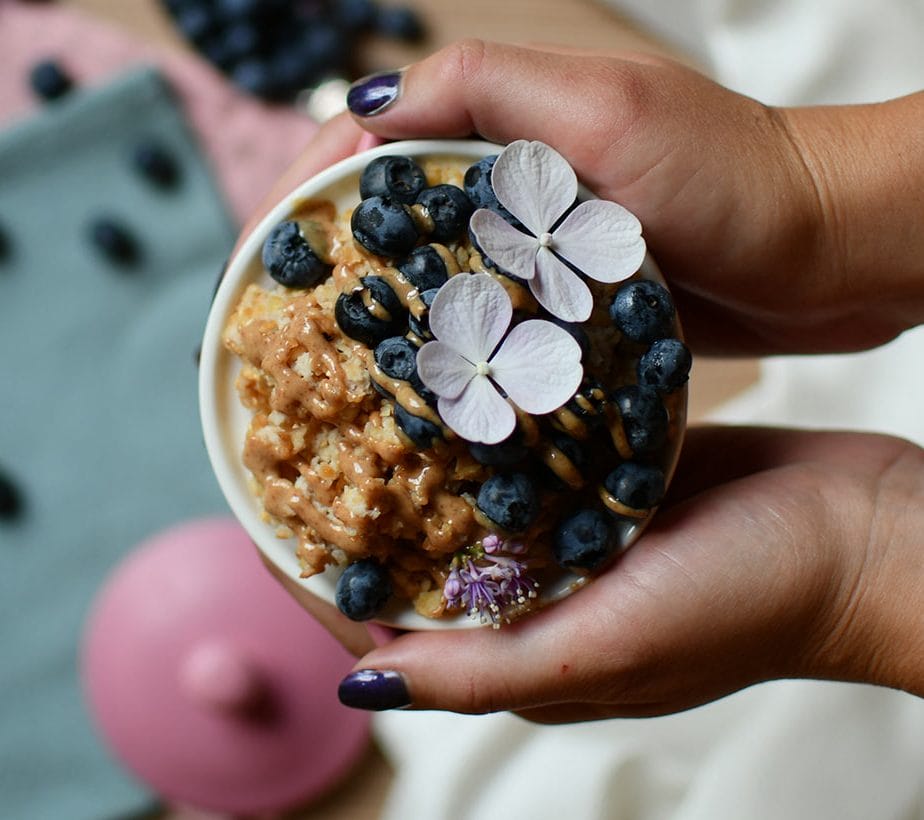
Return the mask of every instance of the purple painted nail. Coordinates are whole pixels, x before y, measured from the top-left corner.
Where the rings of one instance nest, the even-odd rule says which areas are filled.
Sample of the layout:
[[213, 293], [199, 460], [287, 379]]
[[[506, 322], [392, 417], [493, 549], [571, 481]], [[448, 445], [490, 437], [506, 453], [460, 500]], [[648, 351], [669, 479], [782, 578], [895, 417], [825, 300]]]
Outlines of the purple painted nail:
[[400, 674], [393, 671], [359, 670], [345, 677], [338, 688], [338, 696], [341, 702], [348, 707], [376, 711], [395, 709], [409, 706], [411, 702], [405, 682]]
[[397, 100], [400, 94], [403, 73], [392, 71], [372, 75], [359, 80], [352, 85], [347, 94], [347, 105], [350, 111], [356, 115], [365, 117], [374, 115], [382, 112]]

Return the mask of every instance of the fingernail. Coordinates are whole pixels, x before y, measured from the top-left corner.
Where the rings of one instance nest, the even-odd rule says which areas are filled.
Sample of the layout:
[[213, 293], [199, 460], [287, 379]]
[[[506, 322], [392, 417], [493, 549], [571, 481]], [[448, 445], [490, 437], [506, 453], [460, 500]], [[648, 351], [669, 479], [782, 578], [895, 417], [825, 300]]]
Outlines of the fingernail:
[[400, 674], [393, 671], [359, 670], [345, 677], [338, 688], [338, 696], [341, 702], [348, 707], [376, 711], [395, 709], [409, 706], [411, 702], [405, 682]]
[[368, 76], [357, 81], [351, 86], [347, 94], [347, 105], [350, 111], [356, 115], [365, 117], [379, 114], [394, 103], [400, 95], [403, 72], [399, 71], [391, 71]]

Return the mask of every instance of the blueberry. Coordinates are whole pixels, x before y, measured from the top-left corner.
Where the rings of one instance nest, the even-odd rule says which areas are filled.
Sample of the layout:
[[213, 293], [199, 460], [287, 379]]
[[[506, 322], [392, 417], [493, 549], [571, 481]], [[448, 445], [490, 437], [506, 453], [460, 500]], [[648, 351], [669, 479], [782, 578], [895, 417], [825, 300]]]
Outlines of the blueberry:
[[406, 156], [387, 155], [378, 157], [370, 162], [362, 172], [359, 185], [361, 198], [366, 199], [375, 196], [383, 196], [404, 204], [413, 204], [419, 194], [426, 186], [426, 178], [424, 172], [414, 160]]
[[30, 72], [30, 84], [33, 91], [42, 99], [48, 101], [57, 99], [67, 94], [73, 88], [73, 83], [70, 77], [55, 60], [43, 60], [33, 66]]
[[194, 43], [201, 43], [214, 31], [217, 21], [211, 9], [201, 4], [189, 4], [179, 9], [175, 17], [177, 26], [185, 37]]
[[[567, 434], [560, 432], [553, 432], [550, 436], [552, 451], [556, 456], [555, 461], [562, 461], [570, 463], [582, 479], [588, 470], [590, 460], [589, 455], [584, 445]], [[548, 464], [544, 464], [551, 488], [559, 491], [568, 489], [571, 485]], [[568, 470], [568, 463], [562, 463], [563, 470]]]
[[497, 159], [497, 154], [483, 158], [468, 168], [464, 177], [464, 185], [465, 191], [475, 208], [483, 208], [491, 210], [497, 213], [515, 227], [522, 228], [522, 224], [500, 203], [492, 186], [491, 175], [493, 167]]
[[120, 222], [108, 217], [99, 217], [89, 225], [89, 235], [92, 242], [111, 262], [121, 265], [130, 265], [136, 263], [140, 256], [140, 248], [133, 234]]
[[12, 478], [0, 471], [0, 520], [5, 520], [10, 521], [19, 517], [24, 506], [21, 492], [12, 479]]
[[174, 186], [179, 178], [179, 167], [173, 154], [162, 145], [155, 141], [148, 140], [137, 145], [132, 156], [133, 165], [144, 177], [158, 187], [167, 188]]
[[304, 229], [297, 221], [287, 220], [280, 223], [272, 230], [262, 246], [262, 262], [268, 274], [276, 281], [288, 288], [302, 288], [311, 287], [330, 274], [332, 266], [325, 261], [326, 253], [320, 250], [324, 242], [320, 229], [316, 228], [314, 223], [307, 223]]
[[603, 513], [595, 509], [583, 509], [563, 521], [555, 532], [552, 548], [553, 555], [557, 563], [564, 568], [591, 570], [601, 565], [617, 548], [617, 532], [614, 523]]
[[610, 314], [614, 323], [625, 336], [636, 342], [650, 344], [656, 340], [671, 335], [674, 320], [675, 310], [671, 296], [664, 287], [654, 281], [642, 280], [623, 285], [617, 292], [610, 306]]
[[256, 57], [251, 57], [242, 61], [235, 66], [231, 74], [231, 81], [240, 88], [247, 92], [260, 97], [271, 97], [275, 95], [276, 85], [271, 65], [266, 61]]
[[428, 420], [410, 413], [401, 405], [396, 403], [394, 409], [396, 422], [405, 435], [420, 449], [429, 449], [438, 441], [442, 439], [442, 432], [439, 426]]
[[585, 375], [577, 392], [566, 404], [566, 409], [572, 413], [590, 430], [598, 429], [606, 420], [607, 393], [600, 383], [591, 377]]
[[504, 530], [514, 533], [524, 532], [535, 519], [539, 511], [539, 500], [534, 486], [529, 477], [522, 473], [510, 473], [492, 476], [480, 488], [477, 498], [477, 506], [485, 516]]
[[413, 313], [410, 314], [408, 322], [410, 331], [423, 340], [432, 338], [429, 328], [429, 310], [437, 293], [439, 292], [439, 288], [431, 288], [420, 293], [420, 298], [424, 303], [426, 310], [420, 317], [416, 317]]
[[502, 208], [495, 194], [491, 181], [491, 173], [498, 156], [494, 154], [480, 159], [466, 170], [464, 177], [464, 190], [476, 208], [484, 208], [495, 210]]
[[423, 245], [412, 250], [408, 257], [397, 265], [398, 269], [419, 292], [441, 287], [448, 279], [448, 274], [446, 262], [436, 248], [431, 245]]
[[353, 212], [351, 220], [352, 233], [357, 242], [372, 253], [391, 259], [397, 259], [406, 256], [417, 242], [419, 235], [414, 221], [407, 207], [401, 203], [385, 196], [374, 196], [362, 201]]
[[663, 393], [671, 393], [683, 386], [687, 382], [692, 364], [692, 359], [689, 349], [679, 340], [674, 337], [656, 340], [641, 358], [637, 367], [638, 383]]
[[665, 477], [662, 471], [654, 466], [628, 461], [622, 463], [605, 478], [604, 485], [606, 491], [624, 505], [635, 510], [646, 510], [661, 504], [665, 491]]
[[489, 466], [511, 467], [523, 461], [528, 454], [529, 449], [524, 442], [521, 430], [517, 427], [508, 438], [496, 444], [470, 443], [468, 449], [473, 458], [481, 464]]
[[378, 9], [374, 25], [376, 30], [379, 34], [412, 43], [420, 41], [425, 36], [425, 30], [420, 16], [412, 9], [408, 7], [383, 7]]
[[338, 609], [350, 619], [356, 621], [363, 621], [371, 619], [385, 606], [392, 594], [392, 586], [386, 569], [374, 559], [366, 558], [351, 564], [345, 569], [336, 584], [335, 599]]
[[335, 5], [333, 11], [335, 19], [338, 23], [351, 31], [365, 31], [372, 27], [376, 21], [377, 9], [374, 0], [340, 0]]
[[407, 317], [406, 310], [387, 282], [379, 276], [368, 276], [361, 279], [363, 289], [339, 295], [335, 308], [335, 318], [341, 330], [348, 336], [374, 349], [380, 342], [389, 337], [400, 335], [405, 331]]
[[214, 0], [214, 5], [217, 13], [220, 18], [227, 21], [232, 21], [256, 17], [260, 13], [261, 0]]
[[386, 339], [379, 343], [373, 352], [376, 363], [383, 373], [391, 378], [403, 381], [411, 381], [416, 379], [417, 375], [416, 357], [418, 348], [404, 336], [394, 336]]
[[613, 394], [613, 401], [619, 412], [626, 441], [632, 453], [636, 455], [652, 454], [665, 443], [668, 431], [669, 418], [657, 392], [650, 388], [633, 385], [618, 389]]
[[255, 56], [261, 46], [261, 38], [258, 28], [250, 23], [241, 21], [230, 25], [222, 34], [220, 39], [222, 50], [222, 61], [228, 64], [234, 64]]
[[443, 184], [422, 190], [415, 201], [425, 209], [433, 224], [433, 228], [430, 234], [431, 238], [439, 242], [445, 242], [457, 239], [465, 233], [474, 208], [471, 202], [463, 190], [453, 185]]

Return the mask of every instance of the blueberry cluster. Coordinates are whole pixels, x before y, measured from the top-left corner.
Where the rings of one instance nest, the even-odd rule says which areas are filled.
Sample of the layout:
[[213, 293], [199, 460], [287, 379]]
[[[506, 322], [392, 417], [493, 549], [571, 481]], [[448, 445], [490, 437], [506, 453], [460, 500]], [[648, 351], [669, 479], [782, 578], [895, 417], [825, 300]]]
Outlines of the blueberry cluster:
[[581, 430], [594, 429], [606, 417], [612, 443], [622, 461], [604, 477], [598, 491], [606, 511], [596, 508], [582, 509], [568, 517], [556, 530], [552, 552], [560, 565], [571, 569], [590, 570], [603, 564], [617, 547], [616, 521], [645, 518], [662, 500], [665, 490], [664, 454], [668, 441], [670, 419], [664, 403], [665, 398], [680, 389], [687, 382], [692, 361], [688, 348], [674, 336], [675, 310], [669, 292], [657, 282], [641, 280], [627, 283], [616, 292], [609, 309], [611, 319], [623, 337], [623, 347], [627, 354], [637, 351], [636, 382], [607, 393], [598, 383], [586, 380], [578, 395], [565, 407]]
[[242, 89], [266, 99], [289, 99], [302, 89], [312, 87], [330, 77], [354, 76], [353, 60], [361, 37], [372, 34], [414, 43], [425, 35], [419, 15], [407, 6], [384, 6], [373, 0], [197, 0], [163, 0], [164, 5], [182, 33], [204, 57], [225, 73]]
[[[388, 155], [371, 160], [359, 179], [361, 200], [351, 216], [353, 240], [381, 264], [338, 297], [334, 315], [342, 332], [371, 350], [370, 375], [374, 388], [393, 403], [395, 423], [418, 450], [445, 447], [482, 465], [484, 478], [460, 490], [473, 500], [477, 522], [487, 530], [505, 538], [551, 531], [551, 554], [558, 566], [582, 572], [598, 569], [621, 546], [627, 522], [643, 520], [662, 502], [670, 453], [671, 397], [687, 382], [691, 354], [677, 337], [674, 305], [665, 287], [647, 280], [633, 280], [616, 289], [608, 312], [621, 336], [617, 356], [629, 363], [622, 368], [625, 384], [607, 387], [585, 368], [585, 376], [575, 395], [560, 409], [542, 418], [520, 414], [513, 434], [496, 445], [447, 440], [436, 407], [436, 396], [423, 385], [417, 370], [417, 349], [430, 338], [428, 311], [441, 286], [460, 270], [456, 249], [468, 239], [468, 224], [475, 208], [489, 208], [513, 220], [498, 201], [490, 182], [494, 156], [477, 161], [465, 174], [464, 189], [447, 184], [430, 186], [422, 168], [410, 157]], [[330, 273], [324, 252], [300, 223], [289, 220], [276, 227], [264, 244], [263, 263], [274, 279], [290, 287], [308, 287]], [[351, 618], [362, 620], [375, 616], [391, 595], [388, 570], [371, 557], [348, 566], [337, 588], [337, 605]], [[579, 343], [586, 363], [592, 360], [592, 340], [583, 326], [558, 321]], [[482, 261], [495, 276], [508, 277], [482, 255]], [[511, 289], [526, 285], [508, 276]], [[557, 320], [536, 308], [549, 322]]]

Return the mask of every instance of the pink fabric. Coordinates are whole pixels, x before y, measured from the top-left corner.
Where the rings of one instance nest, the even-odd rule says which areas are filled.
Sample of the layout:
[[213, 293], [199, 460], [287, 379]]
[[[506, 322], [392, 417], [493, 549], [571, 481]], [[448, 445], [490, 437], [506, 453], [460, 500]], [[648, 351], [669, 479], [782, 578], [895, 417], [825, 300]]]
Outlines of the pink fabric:
[[33, 112], [38, 105], [28, 85], [28, 73], [34, 63], [45, 58], [57, 59], [79, 84], [90, 86], [104, 83], [112, 75], [132, 66], [157, 65], [173, 85], [212, 165], [232, 212], [240, 223], [245, 220], [267, 194], [276, 179], [292, 163], [318, 127], [309, 118], [283, 106], [271, 106], [237, 91], [223, 76], [203, 60], [179, 50], [158, 48], [139, 42], [117, 28], [64, 7], [0, 0], [0, 53], [3, 67], [0, 71], [0, 124], [6, 125]]

